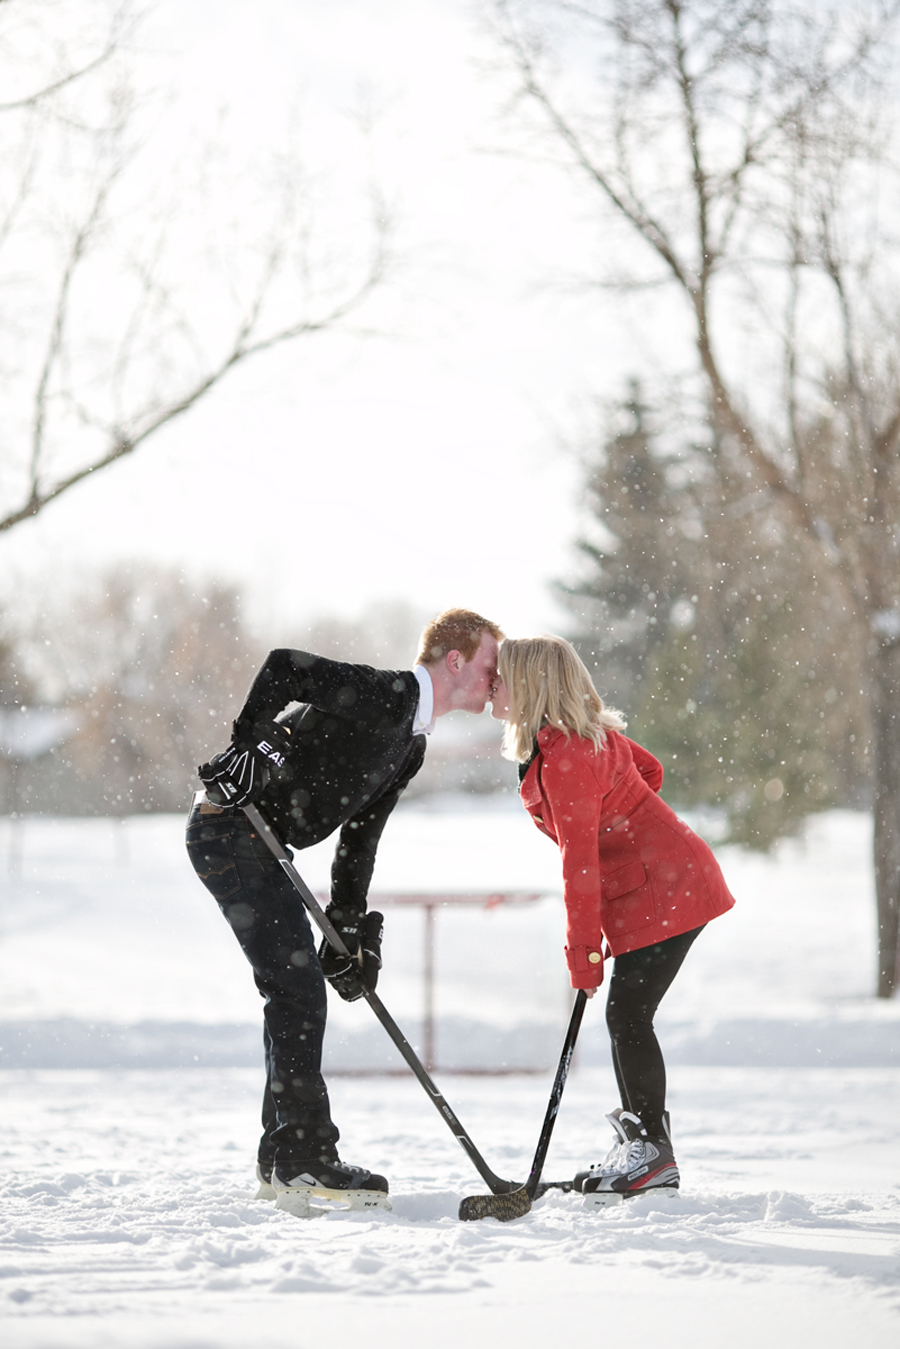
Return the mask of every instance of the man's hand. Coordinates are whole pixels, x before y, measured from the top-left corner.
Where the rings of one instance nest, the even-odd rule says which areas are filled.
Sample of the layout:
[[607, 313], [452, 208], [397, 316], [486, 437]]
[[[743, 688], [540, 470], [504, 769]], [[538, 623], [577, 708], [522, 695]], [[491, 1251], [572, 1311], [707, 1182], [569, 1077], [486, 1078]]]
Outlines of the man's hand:
[[364, 996], [365, 991], [374, 991], [382, 964], [381, 950], [383, 931], [383, 915], [375, 910], [363, 915], [358, 924], [352, 921], [346, 924], [336, 921], [333, 914], [328, 914], [351, 954], [347, 956], [338, 953], [324, 938], [318, 952], [321, 967], [326, 978], [345, 1001], [352, 1002]]
[[255, 755], [249, 750], [241, 750], [233, 745], [198, 768], [198, 774], [206, 789], [207, 798], [212, 804], [222, 806], [242, 806], [254, 800], [264, 786], [267, 779], [267, 770], [257, 760]]
[[272, 771], [280, 769], [290, 748], [290, 732], [278, 722], [260, 722], [247, 729], [240, 728], [235, 722], [235, 739], [231, 746], [198, 768], [198, 773], [207, 790], [207, 796], [212, 804], [223, 806], [242, 806], [255, 800], [266, 786]]

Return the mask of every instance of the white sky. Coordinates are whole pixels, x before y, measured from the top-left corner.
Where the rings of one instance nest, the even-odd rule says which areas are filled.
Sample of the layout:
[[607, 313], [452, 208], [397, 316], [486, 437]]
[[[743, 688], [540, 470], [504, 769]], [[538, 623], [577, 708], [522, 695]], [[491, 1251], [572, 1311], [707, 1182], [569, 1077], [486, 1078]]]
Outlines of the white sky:
[[488, 152], [500, 143], [501, 77], [484, 66], [491, 49], [478, 25], [478, 6], [449, 0], [161, 0], [154, 21], [153, 77], [173, 85], [173, 135], [195, 134], [225, 106], [247, 152], [279, 120], [288, 101], [298, 98], [322, 162], [345, 154], [348, 112], [364, 90], [382, 113], [373, 141], [377, 176], [397, 202], [403, 263], [395, 286], [363, 316], [390, 336], [312, 338], [253, 363], [127, 461], [106, 471], [0, 541], [0, 563], [9, 577], [73, 570], [83, 562], [145, 557], [241, 582], [256, 616], [266, 625], [331, 612], [357, 616], [373, 600], [398, 598], [431, 612], [458, 603], [482, 610], [516, 634], [563, 625], [547, 582], [571, 572], [580, 485], [577, 463], [561, 442], [585, 427], [593, 395], [614, 396], [637, 364], [635, 336], [596, 294], [576, 293], [562, 284], [579, 265], [587, 271], [601, 230], [558, 171]]

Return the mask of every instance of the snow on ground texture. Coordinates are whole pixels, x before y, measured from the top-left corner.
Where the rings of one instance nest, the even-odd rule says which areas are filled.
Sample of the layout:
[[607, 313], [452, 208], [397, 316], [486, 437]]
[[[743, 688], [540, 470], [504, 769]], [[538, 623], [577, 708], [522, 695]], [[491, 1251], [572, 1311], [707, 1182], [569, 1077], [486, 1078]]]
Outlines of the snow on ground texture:
[[[7, 1073], [3, 1126], [0, 1249], [3, 1342], [10, 1346], [205, 1346], [406, 1345], [425, 1337], [433, 1345], [488, 1344], [498, 1334], [528, 1349], [555, 1333], [621, 1334], [636, 1345], [838, 1346], [863, 1333], [869, 1346], [894, 1346], [900, 1329], [900, 1076], [893, 1070], [684, 1069], [672, 1100], [685, 1185], [679, 1196], [646, 1197], [604, 1212], [582, 1212], [578, 1197], [552, 1192], [515, 1224], [457, 1222], [459, 1198], [485, 1189], [413, 1081], [340, 1079], [332, 1088], [347, 1158], [385, 1168], [392, 1180], [393, 1212], [337, 1215], [302, 1222], [252, 1199], [249, 1165], [260, 1076], [251, 1070]], [[513, 1178], [525, 1175], [547, 1093], [547, 1079], [452, 1079], [447, 1095], [495, 1169]], [[610, 1099], [606, 1073], [582, 1069], [568, 1086], [547, 1175], [568, 1176], [606, 1141], [597, 1116]]]
[[[85, 822], [27, 822], [19, 872], [4, 888], [0, 912], [0, 1013], [4, 1043], [19, 1030], [24, 1065], [0, 1071], [0, 1342], [11, 1349], [240, 1349], [261, 1344], [277, 1349], [490, 1345], [537, 1349], [565, 1335], [645, 1348], [832, 1349], [858, 1339], [871, 1349], [900, 1343], [900, 1008], [871, 1001], [874, 944], [868, 820], [839, 812], [811, 822], [804, 840], [782, 844], [769, 859], [720, 852], [739, 907], [703, 934], [672, 991], [661, 1027], [670, 1057], [670, 1101], [684, 1186], [677, 1196], [646, 1197], [602, 1212], [583, 1212], [578, 1197], [552, 1192], [515, 1224], [457, 1222], [458, 1200], [485, 1187], [418, 1085], [409, 1078], [332, 1078], [331, 1091], [345, 1158], [389, 1175], [394, 1211], [297, 1220], [251, 1198], [261, 1073], [258, 1067], [179, 1067], [165, 1028], [182, 1020], [188, 1051], [202, 1033], [245, 1025], [257, 1053], [260, 1005], [235, 943], [183, 860], [179, 821]], [[465, 1018], [468, 1057], [492, 1034], [489, 1057], [545, 1027], [541, 1063], [558, 1051], [565, 1017], [559, 900], [551, 898], [527, 911], [439, 915], [438, 996], [445, 1059]], [[559, 857], [514, 814], [440, 816], [408, 811], [391, 821], [375, 881], [383, 888], [555, 888]], [[495, 1172], [524, 1179], [545, 1107], [551, 1076], [463, 1078], [436, 1074], [448, 1098]], [[601, 1116], [616, 1103], [599, 998], [588, 1007], [577, 1066], [566, 1089], [546, 1174], [560, 1179], [607, 1151], [609, 1130]], [[421, 1003], [419, 915], [390, 913], [384, 1000], [413, 1030]], [[101, 1041], [100, 1068], [35, 1068], [62, 1023], [82, 1029], [66, 1045], [97, 1052], [97, 1024], [141, 1027], [147, 1069], [134, 1071], [135, 1043]], [[361, 1032], [369, 1009], [336, 1004], [334, 1058]], [[325, 859], [306, 856], [303, 869], [315, 886], [324, 880]]]

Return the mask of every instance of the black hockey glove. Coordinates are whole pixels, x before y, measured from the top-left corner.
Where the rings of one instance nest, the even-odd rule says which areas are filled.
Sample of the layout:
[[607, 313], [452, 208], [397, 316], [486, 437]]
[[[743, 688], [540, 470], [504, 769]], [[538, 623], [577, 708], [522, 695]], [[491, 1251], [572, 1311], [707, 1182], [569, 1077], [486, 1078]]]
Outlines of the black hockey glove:
[[229, 748], [198, 768], [198, 773], [207, 790], [207, 796], [212, 804], [223, 806], [242, 806], [255, 800], [266, 786], [272, 770], [282, 768], [290, 745], [290, 732], [277, 722], [260, 722], [245, 730], [235, 725], [235, 741]]
[[[318, 954], [323, 973], [341, 997], [350, 1003], [361, 998], [366, 990], [374, 992], [382, 962], [381, 951], [383, 931], [383, 915], [375, 910], [362, 915], [359, 924], [333, 923], [351, 953], [349, 957], [338, 953], [325, 938], [322, 942]], [[360, 961], [360, 945], [362, 949], [362, 960]]]

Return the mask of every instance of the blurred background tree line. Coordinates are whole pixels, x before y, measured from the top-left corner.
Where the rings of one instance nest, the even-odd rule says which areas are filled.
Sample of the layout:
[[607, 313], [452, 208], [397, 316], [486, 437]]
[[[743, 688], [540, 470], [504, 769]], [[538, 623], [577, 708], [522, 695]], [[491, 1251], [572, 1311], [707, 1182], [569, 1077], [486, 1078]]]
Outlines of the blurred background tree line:
[[[58, 586], [37, 612], [23, 603], [0, 639], [0, 809], [5, 813], [114, 814], [185, 810], [197, 785], [196, 765], [227, 745], [232, 725], [257, 670], [270, 646], [287, 646], [385, 668], [411, 668], [420, 632], [428, 618], [401, 601], [374, 605], [358, 618], [326, 617], [282, 629], [267, 641], [245, 620], [238, 588], [218, 583], [194, 584], [178, 572], [141, 565]], [[439, 792], [490, 792], [515, 785], [515, 770], [500, 758], [498, 723], [450, 714], [408, 794], [411, 799]], [[45, 746], [50, 713], [62, 714], [58, 743]]]

